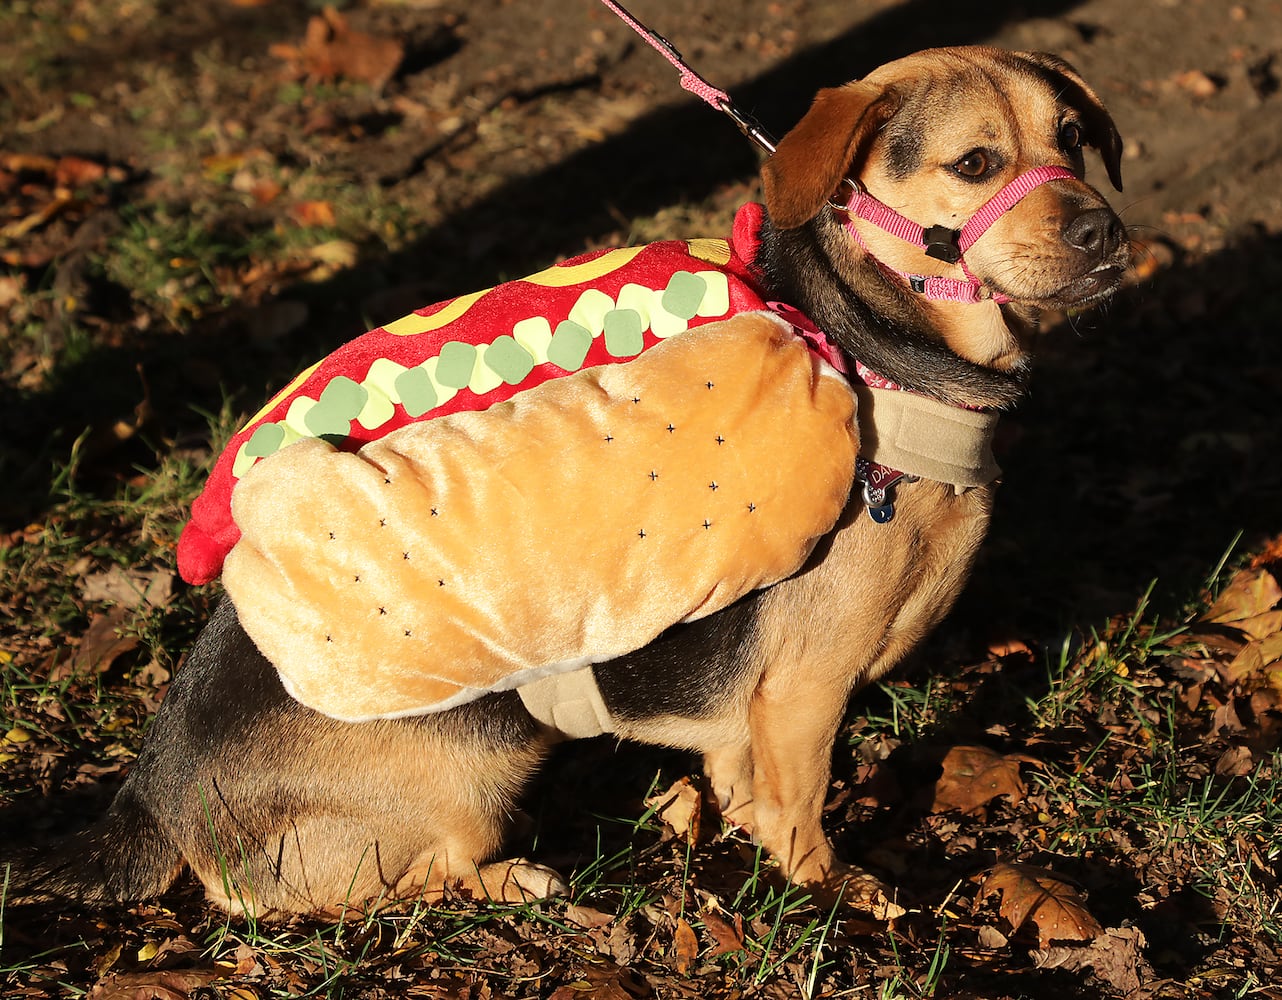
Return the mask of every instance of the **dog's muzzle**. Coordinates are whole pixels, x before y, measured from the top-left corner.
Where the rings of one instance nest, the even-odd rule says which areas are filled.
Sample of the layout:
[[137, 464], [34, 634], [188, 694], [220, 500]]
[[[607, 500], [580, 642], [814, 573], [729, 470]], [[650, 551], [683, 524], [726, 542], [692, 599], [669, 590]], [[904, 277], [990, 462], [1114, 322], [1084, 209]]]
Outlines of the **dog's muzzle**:
[[[847, 215], [846, 228], [867, 253], [867, 248], [854, 225], [856, 219], [867, 221], [906, 242], [921, 247], [928, 256], [960, 267], [966, 279], [908, 274], [878, 263], [903, 278], [912, 290], [930, 299], [971, 303], [989, 299], [1000, 304], [1011, 301], [1011, 297], [1002, 293], [984, 294], [984, 285], [967, 267], [964, 255], [998, 219], [1039, 186], [1054, 180], [1080, 180], [1077, 175], [1065, 167], [1047, 165], [1030, 169], [1009, 182], [990, 199], [958, 230], [941, 225], [924, 227], [903, 216], [871, 195], [854, 179], [844, 178], [842, 183], [849, 186], [851, 194], [845, 205], [836, 200], [830, 204]], [[1084, 239], [1088, 228], [1095, 230], [1094, 238], [1103, 245], [1102, 225], [1097, 221], [1082, 226]], [[1093, 212], [1086, 212], [1070, 226], [1070, 230]], [[1100, 209], [1111, 217], [1112, 213], [1106, 209]]]

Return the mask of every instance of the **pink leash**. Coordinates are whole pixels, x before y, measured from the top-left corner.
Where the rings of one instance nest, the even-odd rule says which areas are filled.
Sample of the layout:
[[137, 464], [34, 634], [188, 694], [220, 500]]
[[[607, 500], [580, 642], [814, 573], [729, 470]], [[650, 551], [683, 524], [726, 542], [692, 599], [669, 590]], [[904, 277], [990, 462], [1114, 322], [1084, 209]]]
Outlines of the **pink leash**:
[[646, 26], [614, 0], [601, 0], [602, 3], [665, 58], [680, 73], [680, 87], [699, 97], [713, 108], [727, 115], [747, 138], [769, 155], [775, 151], [775, 142], [768, 132], [754, 119], [737, 108], [727, 93], [713, 86], [686, 63], [677, 48], [663, 36]]
[[[1053, 180], [1078, 179], [1074, 173], [1060, 166], [1043, 166], [1028, 170], [1006, 185], [957, 231], [941, 225], [926, 227], [913, 222], [870, 195], [851, 178], [844, 181], [853, 188], [848, 204], [832, 203], [849, 216], [845, 227], [870, 257], [875, 260], [852, 223], [858, 217], [911, 244], [922, 247], [928, 256], [959, 266], [965, 279], [918, 275], [898, 271], [878, 261], [884, 269], [901, 277], [911, 290], [929, 299], [973, 303], [984, 300], [983, 284], [970, 272], [963, 255], [1002, 215], [1038, 186]], [[677, 49], [665, 37], [646, 26], [615, 0], [600, 1], [679, 71], [681, 87], [732, 119], [741, 132], [768, 155], [775, 153], [776, 143], [764, 128], [734, 105], [727, 93], [713, 86], [686, 63]], [[999, 293], [990, 297], [997, 303], [1008, 302], [1009, 297]]]

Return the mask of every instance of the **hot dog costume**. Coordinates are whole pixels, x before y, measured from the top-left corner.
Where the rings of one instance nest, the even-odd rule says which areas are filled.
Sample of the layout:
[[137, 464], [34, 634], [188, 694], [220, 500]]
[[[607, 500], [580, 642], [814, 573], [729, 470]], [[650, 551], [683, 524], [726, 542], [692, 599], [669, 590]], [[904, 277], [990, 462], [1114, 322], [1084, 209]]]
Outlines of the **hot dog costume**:
[[[205, 583], [220, 573], [246, 630], [296, 699], [321, 712], [350, 722], [444, 710], [492, 691], [517, 688], [530, 704], [552, 700], [537, 716], [578, 736], [543, 679], [592, 674], [582, 669], [641, 647], [672, 625], [707, 615], [796, 572], [846, 506], [859, 444], [853, 390], [824, 357], [841, 364], [829, 347], [813, 345], [768, 310], [747, 263], [762, 215], [749, 205], [737, 217], [734, 240], [670, 241], [579, 256], [535, 275], [422, 309], [348, 343], [297, 377], [234, 436], [215, 466], [178, 544], [179, 570], [188, 582]], [[609, 729], [596, 695], [592, 713]]]

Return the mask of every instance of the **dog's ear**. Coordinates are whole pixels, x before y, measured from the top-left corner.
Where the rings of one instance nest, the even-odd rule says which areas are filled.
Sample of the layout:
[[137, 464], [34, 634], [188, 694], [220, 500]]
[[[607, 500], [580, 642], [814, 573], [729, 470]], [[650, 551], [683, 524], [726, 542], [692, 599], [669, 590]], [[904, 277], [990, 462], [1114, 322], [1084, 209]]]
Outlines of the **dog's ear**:
[[1122, 191], [1121, 160], [1123, 142], [1111, 116], [1098, 96], [1086, 83], [1072, 65], [1055, 55], [1043, 52], [1020, 52], [1019, 56], [1030, 62], [1044, 73], [1062, 98], [1083, 116], [1086, 143], [1096, 149], [1102, 157], [1110, 181], [1116, 190]]
[[851, 165], [865, 149], [878, 129], [894, 112], [897, 102], [893, 95], [881, 87], [858, 81], [844, 86], [820, 90], [810, 109], [797, 125], [781, 139], [776, 150], [762, 166], [763, 191], [768, 214], [776, 226], [785, 229], [796, 228], [815, 216], [834, 192]]

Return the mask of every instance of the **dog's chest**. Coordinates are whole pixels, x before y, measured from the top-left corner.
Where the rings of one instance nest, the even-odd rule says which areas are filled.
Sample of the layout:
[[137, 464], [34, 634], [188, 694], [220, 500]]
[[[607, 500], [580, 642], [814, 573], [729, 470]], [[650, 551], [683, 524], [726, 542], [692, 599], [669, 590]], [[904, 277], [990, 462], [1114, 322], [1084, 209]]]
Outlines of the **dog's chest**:
[[[897, 493], [894, 519], [881, 525], [868, 517], [861, 505], [850, 510], [828, 546], [805, 572], [775, 587], [764, 602], [758, 629], [764, 639], [804, 624], [811, 648], [837, 662], [899, 647], [905, 652], [948, 612], [965, 583], [989, 523], [994, 486], [977, 487], [958, 493], [950, 486], [925, 480], [903, 486]], [[769, 670], [770, 654], [766, 650], [765, 669]]]

